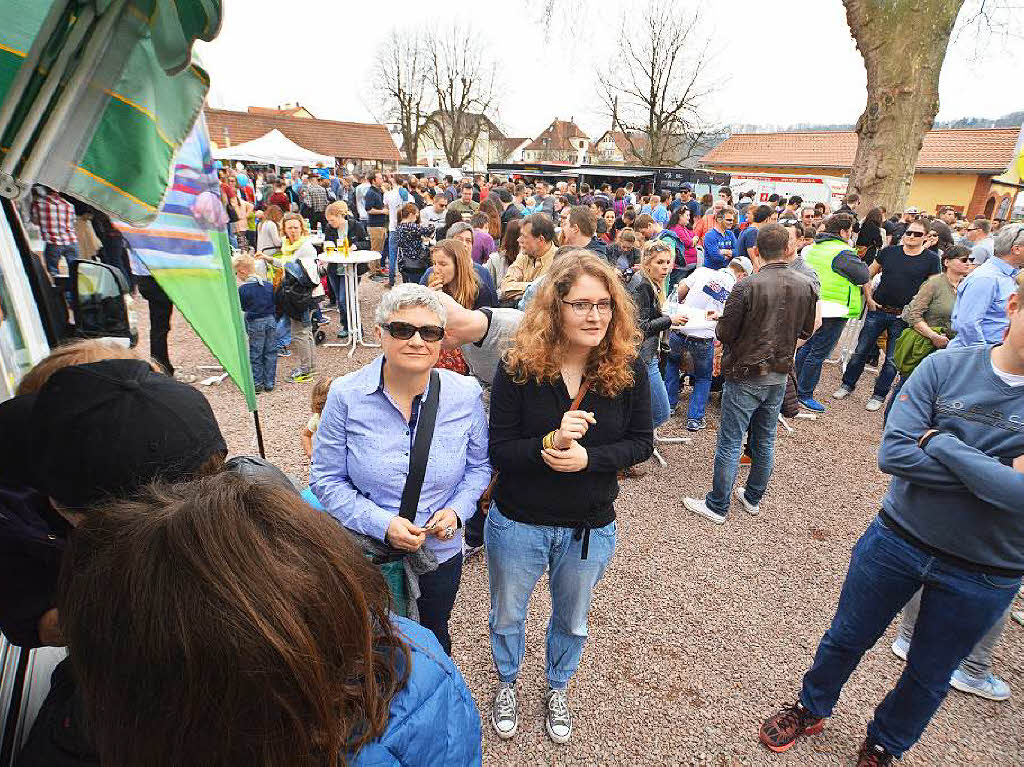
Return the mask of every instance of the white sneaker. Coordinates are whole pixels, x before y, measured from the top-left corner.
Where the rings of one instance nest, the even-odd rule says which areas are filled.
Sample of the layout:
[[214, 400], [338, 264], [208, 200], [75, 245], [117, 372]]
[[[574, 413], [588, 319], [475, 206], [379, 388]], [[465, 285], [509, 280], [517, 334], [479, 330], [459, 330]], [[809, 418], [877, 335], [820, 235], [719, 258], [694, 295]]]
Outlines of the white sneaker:
[[896, 657], [905, 662], [907, 661], [910, 643], [901, 636], [897, 636], [897, 639], [891, 644], [891, 651]]
[[839, 387], [832, 395], [834, 399], [841, 400], [847, 398], [853, 391], [844, 386]]
[[707, 507], [704, 500], [687, 497], [683, 499], [683, 504], [686, 509], [696, 514], [703, 516], [716, 524], [721, 525], [725, 523], [725, 516], [718, 514]]
[[870, 412], [874, 412], [880, 410], [884, 405], [884, 400], [879, 399], [873, 396], [869, 398], [865, 406], [866, 410]]
[[516, 734], [518, 727], [518, 707], [514, 684], [502, 682], [499, 688], [492, 705], [491, 722], [494, 730], [501, 739], [510, 739]]
[[551, 740], [558, 744], [565, 744], [570, 740], [572, 732], [572, 719], [567, 700], [566, 689], [550, 689], [546, 695], [547, 707], [547, 713], [545, 721], [546, 730]]
[[745, 497], [745, 488], [742, 486], [736, 486], [734, 493], [735, 498], [741, 502], [741, 504], [747, 513], [753, 516], [758, 515], [760, 510], [759, 504], [755, 505], [748, 502]]
[[1009, 684], [993, 673], [989, 673], [985, 679], [977, 679], [964, 674], [959, 668], [953, 672], [949, 683], [954, 689], [994, 701], [1004, 701], [1011, 697], [1011, 690]]

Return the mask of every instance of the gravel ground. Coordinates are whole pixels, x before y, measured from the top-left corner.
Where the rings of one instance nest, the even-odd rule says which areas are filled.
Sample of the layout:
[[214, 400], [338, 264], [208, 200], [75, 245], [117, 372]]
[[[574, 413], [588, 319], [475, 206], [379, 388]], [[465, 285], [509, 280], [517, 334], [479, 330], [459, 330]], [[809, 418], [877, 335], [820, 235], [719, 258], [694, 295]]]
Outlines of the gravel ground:
[[[868, 653], [846, 687], [826, 731], [779, 757], [762, 749], [756, 731], [763, 717], [794, 697], [820, 637], [832, 616], [852, 547], [877, 510], [887, 482], [875, 464], [882, 414], [864, 412], [865, 386], [815, 421], [794, 419], [795, 435], [778, 437], [776, 471], [758, 518], [749, 517], [735, 504], [726, 525], [718, 527], [681, 509], [681, 499], [709, 489], [718, 409], [708, 411], [712, 427], [696, 436], [692, 444], [662, 447], [668, 469], [653, 465], [647, 478], [624, 482], [618, 504], [619, 548], [596, 594], [590, 618], [591, 636], [569, 695], [577, 720], [571, 745], [555, 746], [543, 731], [544, 632], [551, 605], [544, 580], [535, 592], [528, 618], [528, 650], [519, 684], [521, 728], [514, 741], [501, 742], [486, 721], [495, 687], [487, 634], [488, 599], [485, 561], [480, 557], [467, 563], [452, 624], [454, 655], [484, 715], [484, 760], [486, 764], [564, 764], [851, 765], [873, 708], [895, 682], [903, 666], [889, 651], [895, 627]], [[906, 765], [966, 764], [1024, 765], [1024, 630], [1012, 621], [996, 654], [995, 667], [1016, 692], [1009, 702], [993, 703], [952, 691], [919, 743], [904, 759]], [[301, 450], [298, 433], [308, 416], [310, 386], [284, 382], [291, 360], [281, 358], [277, 391], [259, 398], [268, 458], [303, 482], [309, 470]], [[255, 452], [254, 432], [239, 391], [227, 380], [219, 386], [200, 387], [212, 403], [232, 452]], [[171, 337], [171, 358], [179, 368], [192, 372], [214, 360], [177, 313]], [[351, 361], [342, 349], [318, 348], [319, 369], [337, 376], [373, 359], [376, 350], [360, 348]], [[367, 318], [381, 292], [380, 286], [365, 281], [362, 304]], [[835, 368], [827, 366], [818, 393], [830, 393], [838, 383]], [[142, 349], [149, 349], [146, 303], [139, 301]], [[673, 418], [664, 433], [682, 432], [682, 420]]]

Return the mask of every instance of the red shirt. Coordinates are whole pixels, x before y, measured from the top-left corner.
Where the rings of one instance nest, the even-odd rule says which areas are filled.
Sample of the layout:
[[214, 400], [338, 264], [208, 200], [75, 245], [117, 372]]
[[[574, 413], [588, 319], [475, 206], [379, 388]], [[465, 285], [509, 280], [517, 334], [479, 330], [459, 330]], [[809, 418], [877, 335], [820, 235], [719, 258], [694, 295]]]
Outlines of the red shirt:
[[268, 199], [268, 204], [276, 205], [284, 212], [288, 212], [290, 209], [290, 202], [286, 194], [276, 190]]

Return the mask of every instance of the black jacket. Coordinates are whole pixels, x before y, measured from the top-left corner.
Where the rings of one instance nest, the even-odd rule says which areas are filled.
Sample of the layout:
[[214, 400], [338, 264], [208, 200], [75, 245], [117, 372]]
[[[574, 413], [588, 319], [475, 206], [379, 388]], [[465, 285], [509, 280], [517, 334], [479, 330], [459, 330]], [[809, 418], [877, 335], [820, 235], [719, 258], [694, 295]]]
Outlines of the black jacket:
[[32, 490], [0, 484], [0, 631], [14, 644], [27, 648], [40, 646], [37, 626], [39, 618], [56, 605], [55, 594], [62, 555], [70, 525], [52, 509], [46, 497]]
[[640, 346], [639, 354], [645, 365], [658, 355], [660, 334], [671, 327], [671, 319], [661, 312], [660, 304], [654, 288], [646, 276], [642, 271], [637, 270], [627, 286], [635, 304], [638, 325], [644, 336]]

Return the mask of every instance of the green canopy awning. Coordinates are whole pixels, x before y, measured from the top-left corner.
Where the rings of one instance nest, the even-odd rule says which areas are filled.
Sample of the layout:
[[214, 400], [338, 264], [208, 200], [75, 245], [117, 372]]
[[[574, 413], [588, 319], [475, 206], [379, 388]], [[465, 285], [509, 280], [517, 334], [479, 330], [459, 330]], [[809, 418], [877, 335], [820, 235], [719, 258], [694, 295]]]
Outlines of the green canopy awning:
[[207, 74], [190, 60], [195, 40], [213, 40], [221, 26], [221, 0], [5, 0], [0, 8], [0, 193], [15, 197], [37, 182], [72, 194], [119, 219], [142, 225], [154, 219], [172, 176], [172, 159], [198, 117], [210, 85]]

